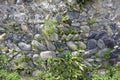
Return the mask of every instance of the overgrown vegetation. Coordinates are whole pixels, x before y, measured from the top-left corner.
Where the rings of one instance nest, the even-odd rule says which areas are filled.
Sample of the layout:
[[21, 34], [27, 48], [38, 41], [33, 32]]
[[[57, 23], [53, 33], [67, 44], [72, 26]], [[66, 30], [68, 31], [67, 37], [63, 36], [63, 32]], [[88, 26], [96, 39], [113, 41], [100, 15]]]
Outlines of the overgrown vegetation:
[[47, 40], [49, 40], [51, 35], [55, 34], [56, 32], [57, 34], [57, 28], [56, 27], [57, 23], [56, 19], [51, 19], [53, 20], [45, 20], [45, 23], [42, 30], [42, 36]]
[[[106, 66], [102, 65], [104, 66], [96, 64], [98, 66], [89, 66], [85, 64], [83, 59], [81, 55], [80, 54], [76, 56], [74, 56], [70, 53], [66, 53], [63, 57], [59, 58], [50, 58], [47, 60], [46, 61], [39, 59], [35, 61], [39, 66], [42, 64], [47, 67], [38, 67], [39, 71], [39, 73], [35, 76], [37, 77], [29, 77], [29, 75], [27, 79], [32, 80], [119, 80], [120, 78], [119, 74], [120, 70], [120, 65], [113, 65], [113, 66], [108, 63]], [[21, 77], [20, 74], [16, 71], [18, 70], [14, 71], [15, 72], [8, 70], [10, 69], [5, 68], [5, 64], [9, 63], [8, 62], [8, 59], [6, 55], [2, 54], [0, 56], [0, 79], [5, 80], [21, 80], [22, 75]], [[29, 56], [23, 55], [21, 58], [16, 61], [16, 62], [20, 62], [20, 63], [25, 61], [25, 62], [31, 58], [27, 57]], [[87, 75], [87, 72], [91, 72], [91, 75]], [[103, 72], [100, 72], [100, 70], [101, 70], [104, 69]]]

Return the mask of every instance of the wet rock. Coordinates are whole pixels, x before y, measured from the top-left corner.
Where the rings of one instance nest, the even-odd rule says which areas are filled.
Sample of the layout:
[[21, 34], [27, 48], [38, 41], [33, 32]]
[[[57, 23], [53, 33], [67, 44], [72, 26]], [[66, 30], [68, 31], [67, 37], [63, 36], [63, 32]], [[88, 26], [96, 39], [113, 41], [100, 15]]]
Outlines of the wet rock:
[[40, 57], [44, 60], [46, 60], [51, 57], [56, 57], [56, 53], [53, 51], [43, 51], [40, 53]]
[[88, 39], [87, 47], [88, 49], [92, 49], [96, 48], [97, 45], [97, 41], [94, 39], [90, 39], [89, 41]]

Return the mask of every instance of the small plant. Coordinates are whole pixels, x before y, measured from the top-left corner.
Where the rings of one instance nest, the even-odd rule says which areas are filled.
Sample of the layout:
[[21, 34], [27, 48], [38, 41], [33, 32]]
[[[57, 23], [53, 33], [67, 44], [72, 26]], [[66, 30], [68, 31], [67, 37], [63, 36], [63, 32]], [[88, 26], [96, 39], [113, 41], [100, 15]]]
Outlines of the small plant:
[[69, 20], [69, 16], [65, 15], [66, 16], [62, 16], [62, 22], [64, 22], [68, 20]]
[[47, 60], [47, 64], [46, 67], [47, 65], [47, 70], [44, 72], [40, 72], [38, 76], [39, 76], [39, 79], [44, 80], [78, 80], [83, 79], [83, 75], [85, 66], [81, 57], [79, 56], [73, 56], [69, 53], [65, 53], [67, 54], [63, 57], [61, 58], [50, 58]]
[[104, 53], [103, 59], [104, 58], [106, 58], [107, 59], [111, 57], [109, 55], [112, 50], [113, 49], [107, 48], [109, 49], [105, 52]]
[[0, 79], [3, 80], [21, 80], [20, 75], [15, 72], [10, 72], [6, 70], [2, 69], [1, 71], [0, 69]]
[[42, 34], [44, 38], [45, 37], [46, 40], [49, 40], [50, 36], [56, 33], [57, 31], [56, 24], [57, 26], [57, 21], [54, 19], [50, 20], [45, 20], [45, 22], [44, 26], [42, 30]]
[[89, 25], [93, 25], [91, 24], [95, 23], [96, 20], [95, 17], [92, 17], [87, 21]]

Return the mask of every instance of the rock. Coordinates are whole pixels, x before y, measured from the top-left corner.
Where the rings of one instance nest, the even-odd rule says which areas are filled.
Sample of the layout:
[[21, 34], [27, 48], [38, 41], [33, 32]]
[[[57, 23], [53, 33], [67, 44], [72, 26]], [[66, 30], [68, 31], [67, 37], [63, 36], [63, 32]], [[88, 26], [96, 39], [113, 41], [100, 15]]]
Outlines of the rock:
[[101, 76], [105, 76], [106, 74], [106, 70], [104, 69], [100, 69], [99, 71], [98, 69], [98, 74]]
[[99, 39], [97, 43], [97, 46], [101, 49], [105, 48], [105, 45], [103, 40], [101, 39]]
[[74, 56], [77, 56], [81, 53], [77, 51], [75, 51], [71, 53], [73, 57]]
[[88, 34], [88, 39], [89, 39], [96, 38], [94, 37], [98, 34], [97, 33], [96, 31], [90, 31], [89, 36]]
[[4, 33], [0, 35], [0, 42], [4, 40], [6, 35], [6, 33]]
[[115, 45], [113, 40], [111, 39], [106, 38], [103, 40], [105, 44], [108, 48], [114, 48], [114, 44]]
[[84, 43], [80, 41], [77, 43], [78, 47], [79, 48], [83, 50], [84, 49], [86, 49], [86, 44], [84, 44]]
[[56, 20], [59, 22], [63, 21], [62, 20], [62, 17], [58, 12], [55, 16]]
[[58, 41], [59, 39], [58, 38], [58, 34], [54, 33], [56, 34], [51, 35], [50, 38], [51, 41]]
[[92, 49], [85, 52], [83, 54], [84, 57], [89, 57], [93, 55], [97, 52], [97, 51], [96, 47], [95, 49]]
[[88, 58], [85, 60], [91, 63], [94, 62], [94, 59], [90, 58]]
[[67, 0], [68, 3], [74, 5], [72, 4], [76, 4], [78, 2], [74, 0]]
[[13, 34], [13, 41], [17, 43], [21, 41], [23, 37], [23, 34]]
[[43, 51], [40, 53], [40, 57], [44, 60], [46, 60], [51, 57], [56, 57], [56, 53], [53, 51]]
[[71, 41], [66, 43], [68, 47], [72, 50], [77, 50], [77, 45], [76, 45]]
[[34, 37], [35, 40], [41, 40], [38, 38], [41, 38], [41, 35], [39, 34], [35, 34]]
[[67, 14], [69, 18], [71, 20], [79, 18], [80, 13], [76, 12], [77, 11], [73, 11], [71, 12], [67, 12], [66, 16]]
[[36, 70], [32, 72], [32, 76], [38, 76], [40, 72], [39, 70]]
[[111, 23], [110, 26], [112, 30], [116, 30], [118, 27], [116, 23]]
[[23, 0], [23, 2], [32, 2], [34, 0]]
[[115, 40], [118, 40], [120, 37], [120, 32], [117, 32], [113, 34], [111, 38]]
[[32, 39], [31, 45], [35, 48], [39, 49], [40, 50], [46, 50], [46, 48], [43, 44], [38, 42], [39, 41], [33, 40]]
[[68, 41], [72, 39], [74, 35], [73, 34], [69, 34], [66, 38], [67, 42]]
[[23, 2], [23, 0], [16, 0], [15, 3], [18, 4], [22, 4]]
[[46, 45], [47, 45], [47, 49], [50, 50], [55, 50], [56, 48], [53, 44], [52, 42], [47, 42]]
[[8, 2], [11, 6], [12, 5], [15, 3], [15, 0], [8, 0]]
[[19, 48], [26, 51], [30, 51], [31, 49], [31, 45], [29, 44], [23, 43], [25, 42], [19, 42], [18, 44]]
[[63, 57], [65, 54], [70, 53], [70, 52], [71, 51], [66, 49], [61, 52], [62, 53], [57, 54], [57, 57]]
[[106, 31], [102, 31], [98, 33], [95, 37], [96, 40], [103, 38], [103, 36], [107, 34], [107, 32]]
[[25, 24], [21, 24], [21, 28], [23, 32], [28, 33], [30, 32], [27, 25]]
[[81, 36], [79, 34], [75, 34], [72, 39], [73, 41], [77, 41], [81, 39]]
[[33, 37], [33, 34], [32, 33], [28, 33], [27, 35], [26, 33], [22, 39], [22, 41], [27, 42], [25, 43], [30, 43]]
[[34, 54], [32, 58], [36, 60], [40, 57], [38, 54]]
[[24, 13], [19, 13], [14, 15], [14, 19], [15, 21], [20, 23], [25, 22], [27, 18], [26, 19], [27, 15]]
[[66, 47], [67, 47], [65, 43], [59, 42], [55, 42], [55, 44], [53, 45], [55, 45], [57, 50], [60, 51], [64, 51], [62, 50], [66, 49]]
[[80, 27], [83, 32], [89, 32], [90, 31], [90, 27], [86, 25], [84, 26], [82, 26]]
[[62, 41], [66, 41], [66, 39], [67, 35], [63, 34], [61, 38]]
[[71, 25], [75, 27], [79, 27], [80, 25], [81, 24], [77, 22], [73, 22]]
[[106, 57], [104, 55], [109, 53], [105, 53], [108, 51], [108, 48], [104, 48], [104, 49], [98, 51], [98, 54], [97, 52], [96, 56], [101, 57]]
[[110, 58], [117, 58], [118, 56], [119, 54], [120, 56], [120, 48], [116, 48], [118, 49], [115, 49], [109, 54]]
[[88, 39], [87, 47], [88, 49], [92, 49], [96, 48], [97, 45], [97, 41], [94, 39], [90, 39], [89, 41]]

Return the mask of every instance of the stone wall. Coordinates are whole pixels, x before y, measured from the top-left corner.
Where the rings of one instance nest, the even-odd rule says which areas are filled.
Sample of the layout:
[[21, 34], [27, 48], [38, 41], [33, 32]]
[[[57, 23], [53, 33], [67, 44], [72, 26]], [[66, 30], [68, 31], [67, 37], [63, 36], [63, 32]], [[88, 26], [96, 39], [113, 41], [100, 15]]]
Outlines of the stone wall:
[[[49, 57], [53, 56], [56, 57], [60, 57], [66, 54], [66, 52], [69, 52], [74, 55], [81, 54], [84, 58], [85, 63], [91, 66], [93, 62], [97, 62], [98, 64], [102, 64], [103, 60], [104, 61], [110, 60], [112, 62], [116, 61], [119, 62], [119, 58], [118, 56], [120, 53], [120, 14], [120, 1], [118, 0], [117, 1], [113, 0], [100, 0], [91, 2], [85, 6], [81, 11], [81, 9], [74, 1], [70, 0], [66, 1], [58, 0], [44, 0], [39, 2], [35, 2], [30, 0], [19, 2], [20, 0], [16, 1], [16, 3], [12, 0], [8, 0], [8, 4], [7, 2], [2, 2], [0, 6], [0, 52], [1, 54], [5, 54], [12, 60], [11, 64], [15, 64], [14, 61], [15, 60], [19, 58], [24, 54], [28, 56], [34, 60], [35, 59], [41, 58], [45, 60]], [[51, 34], [48, 33], [51, 29], [48, 24], [46, 26], [46, 20], [48, 20], [48, 23], [52, 25], [52, 29], [54, 26], [56, 31]], [[49, 39], [47, 41], [46, 36], [47, 35], [43, 34], [43, 33], [45, 26], [48, 27], [48, 31], [45, 31], [49, 34]], [[29, 66], [33, 67], [35, 67], [31, 65], [38, 65], [33, 62], [29, 61]], [[106, 58], [104, 57], [106, 52], [109, 52], [110, 56], [107, 56], [111, 58]], [[57, 21], [57, 22], [56, 26], [52, 21], [54, 17]], [[69, 4], [74, 3], [72, 10]], [[24, 65], [28, 65], [25, 61]], [[64, 17], [70, 17], [67, 19]], [[67, 20], [62, 19], [64, 18]], [[13, 67], [14, 69], [14, 66], [10, 66]]]

